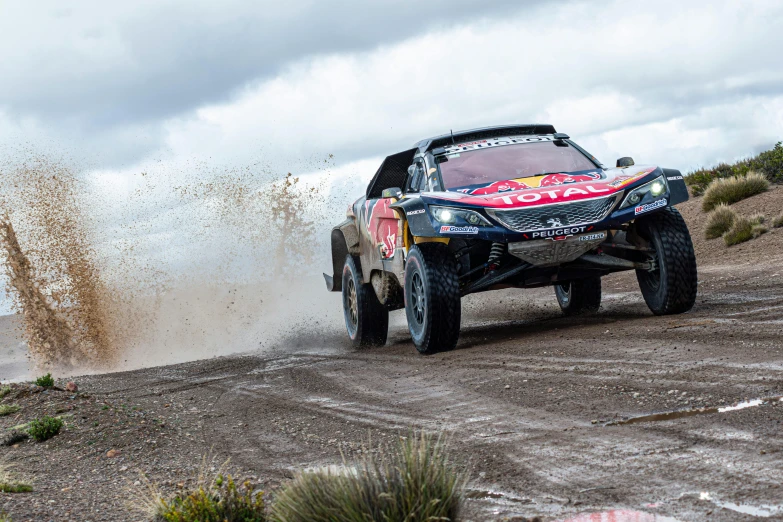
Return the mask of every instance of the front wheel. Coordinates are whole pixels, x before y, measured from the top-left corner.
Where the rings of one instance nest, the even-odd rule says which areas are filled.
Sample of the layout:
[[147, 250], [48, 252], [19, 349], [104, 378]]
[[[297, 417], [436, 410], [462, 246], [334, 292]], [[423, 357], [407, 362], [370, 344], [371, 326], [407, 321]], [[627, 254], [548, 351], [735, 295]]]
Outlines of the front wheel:
[[342, 294], [344, 317], [347, 330], [352, 343], [357, 347], [378, 346], [383, 346], [387, 341], [389, 315], [388, 311], [380, 302], [371, 284], [364, 284], [358, 259], [348, 254], [344, 267], [342, 278]]
[[637, 221], [637, 230], [640, 236], [646, 239], [653, 250], [656, 266], [653, 271], [641, 270], [636, 271], [638, 281], [645, 301], [651, 311], [656, 315], [665, 315], [683, 313], [691, 309], [695, 302], [697, 290], [697, 266], [692, 241], [685, 221], [676, 209], [669, 207], [661, 211], [643, 218]]
[[443, 243], [425, 243], [412, 247], [406, 260], [405, 277], [405, 307], [409, 328], [414, 343], [419, 353], [428, 354], [454, 349], [459, 336], [461, 313], [461, 307], [457, 264], [452, 252]]
[[569, 316], [595, 312], [599, 309], [601, 301], [601, 294], [602, 290], [600, 277], [591, 277], [585, 279], [569, 281], [555, 285], [555, 293], [558, 303], [565, 315]]

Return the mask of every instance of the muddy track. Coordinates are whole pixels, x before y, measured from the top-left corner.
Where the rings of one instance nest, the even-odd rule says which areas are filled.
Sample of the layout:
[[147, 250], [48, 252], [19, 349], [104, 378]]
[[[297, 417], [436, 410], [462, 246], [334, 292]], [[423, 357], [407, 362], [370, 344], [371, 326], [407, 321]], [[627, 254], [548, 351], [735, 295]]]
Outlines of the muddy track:
[[[317, 340], [295, 341], [258, 356], [233, 357], [79, 379], [83, 388], [100, 400], [128, 402], [174, 426], [170, 435], [157, 435], [154, 446], [142, 446], [137, 439], [103, 441], [103, 448], [121, 447], [127, 468], [147, 470], [153, 477], [211, 449], [272, 490], [297, 468], [338, 464], [366, 450], [366, 440], [381, 444], [414, 428], [448, 432], [455, 457], [472, 470], [466, 519], [495, 520], [517, 516], [564, 519], [579, 513], [621, 508], [684, 520], [753, 520], [752, 513], [783, 519], [783, 320], [783, 229], [776, 229], [756, 244], [763, 252], [747, 249], [700, 256], [699, 293], [694, 310], [681, 316], [653, 317], [644, 305], [633, 273], [605, 278], [603, 304], [597, 315], [575, 318], [562, 318], [551, 288], [525, 292], [502, 291], [468, 298], [461, 337], [456, 350], [427, 357], [418, 355], [399, 319], [392, 328], [389, 343], [383, 348], [360, 351], [348, 349], [341, 333], [324, 332]], [[84, 494], [102, 508], [105, 520], [123, 520], [115, 504], [100, 502], [112, 488]], [[68, 431], [50, 446], [51, 460], [74, 458], [68, 437], [78, 437]], [[37, 500], [76, 505], [84, 500], [67, 499], [56, 482]], [[4, 507], [22, 521], [32, 508], [14, 496]], [[118, 466], [86, 452], [93, 459], [87, 466]], [[736, 410], [729, 407], [759, 398], [768, 399]], [[643, 418], [647, 415], [681, 411], [690, 413]]]

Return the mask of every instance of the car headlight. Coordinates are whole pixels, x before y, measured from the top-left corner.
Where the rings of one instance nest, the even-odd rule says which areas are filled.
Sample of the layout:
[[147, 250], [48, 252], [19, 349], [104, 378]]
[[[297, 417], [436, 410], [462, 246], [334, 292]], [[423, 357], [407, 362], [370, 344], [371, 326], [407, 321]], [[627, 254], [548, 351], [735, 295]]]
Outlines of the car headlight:
[[666, 192], [667, 186], [663, 176], [659, 176], [653, 180], [632, 190], [628, 193], [620, 207], [620, 209], [639, 204], [649, 195], [648, 199], [655, 199], [662, 195]]
[[473, 211], [448, 207], [430, 206], [429, 210], [437, 221], [443, 224], [455, 225], [463, 225], [467, 224], [473, 226], [493, 226], [480, 214]]

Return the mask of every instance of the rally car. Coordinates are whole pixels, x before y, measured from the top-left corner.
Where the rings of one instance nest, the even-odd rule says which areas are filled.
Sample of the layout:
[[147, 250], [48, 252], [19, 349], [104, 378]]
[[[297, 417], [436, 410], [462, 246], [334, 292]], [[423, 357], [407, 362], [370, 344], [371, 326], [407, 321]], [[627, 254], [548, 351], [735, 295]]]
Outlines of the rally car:
[[361, 346], [386, 344], [389, 311], [404, 308], [413, 342], [422, 354], [454, 349], [458, 339], [461, 315], [461, 297], [473, 293], [509, 287], [528, 288], [553, 285], [556, 298], [565, 315], [598, 310], [601, 300], [601, 277], [612, 272], [635, 270], [643, 298], [655, 315], [684, 313], [694, 305], [697, 287], [696, 261], [689, 230], [674, 205], [689, 199], [681, 172], [652, 165], [637, 166], [630, 157], [618, 158], [615, 169], [607, 167], [551, 125], [535, 124], [495, 127], [451, 133], [418, 142], [413, 148], [386, 157], [361, 198], [349, 207], [346, 220], [331, 230], [332, 274], [324, 274], [328, 290], [341, 292], [346, 327], [352, 343]]

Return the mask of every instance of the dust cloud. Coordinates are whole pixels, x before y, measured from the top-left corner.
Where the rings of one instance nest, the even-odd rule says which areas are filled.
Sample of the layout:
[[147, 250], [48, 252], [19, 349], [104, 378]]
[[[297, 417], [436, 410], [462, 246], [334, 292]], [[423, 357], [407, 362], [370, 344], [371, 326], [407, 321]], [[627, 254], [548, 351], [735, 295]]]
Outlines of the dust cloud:
[[340, 203], [338, 209], [329, 188], [329, 159], [315, 166], [311, 182], [290, 174], [276, 176], [260, 165], [229, 169], [194, 163], [173, 174], [162, 169], [125, 174], [120, 178], [86, 174], [62, 160], [36, 159], [0, 167], [0, 262], [9, 282], [8, 290], [22, 319], [24, 337], [36, 367], [67, 373], [120, 370], [261, 349], [284, 349], [287, 343], [336, 337], [343, 327], [339, 308], [325, 291], [319, 268], [328, 265], [328, 230], [346, 208]]

